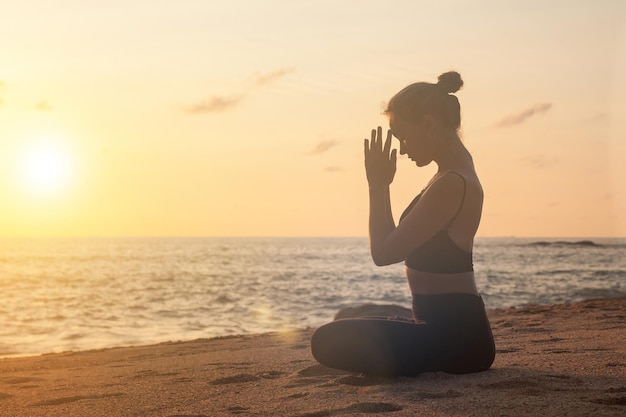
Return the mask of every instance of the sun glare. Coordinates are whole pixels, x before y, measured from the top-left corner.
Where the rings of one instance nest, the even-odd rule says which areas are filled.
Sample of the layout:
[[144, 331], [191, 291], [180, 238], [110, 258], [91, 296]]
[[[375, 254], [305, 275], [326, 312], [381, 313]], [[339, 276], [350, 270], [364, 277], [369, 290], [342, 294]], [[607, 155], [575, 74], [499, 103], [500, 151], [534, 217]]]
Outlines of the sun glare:
[[41, 138], [28, 143], [22, 150], [18, 164], [18, 172], [22, 186], [30, 193], [50, 195], [60, 191], [67, 186], [71, 178], [72, 170], [72, 160], [68, 150], [61, 141], [54, 138]]

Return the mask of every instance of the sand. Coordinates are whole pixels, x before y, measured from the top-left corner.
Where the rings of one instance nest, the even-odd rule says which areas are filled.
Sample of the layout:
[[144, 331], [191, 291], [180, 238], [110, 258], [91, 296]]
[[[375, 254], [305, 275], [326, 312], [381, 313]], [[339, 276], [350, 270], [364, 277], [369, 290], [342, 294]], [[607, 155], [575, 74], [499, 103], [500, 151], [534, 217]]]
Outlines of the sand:
[[462, 375], [426, 373], [414, 378], [384, 379], [331, 370], [316, 363], [309, 350], [309, 342], [313, 329], [282, 333], [274, 333], [58, 354], [0, 360], [0, 416], [168, 416], [280, 416], [284, 417], [367, 416], [625, 416], [626, 410], [626, 299], [606, 299], [554, 305], [490, 310], [489, 314], [497, 344], [497, 357], [491, 370], [482, 373]]

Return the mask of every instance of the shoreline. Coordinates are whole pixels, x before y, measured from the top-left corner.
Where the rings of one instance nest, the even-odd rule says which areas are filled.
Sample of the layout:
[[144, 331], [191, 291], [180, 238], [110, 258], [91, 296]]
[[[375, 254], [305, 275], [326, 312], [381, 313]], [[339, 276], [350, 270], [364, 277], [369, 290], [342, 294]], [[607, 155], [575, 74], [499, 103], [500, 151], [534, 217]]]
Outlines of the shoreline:
[[[42, 356], [86, 352], [95, 352], [109, 349], [128, 348], [136, 348], [153, 346], [157, 346], [163, 344], [173, 344], [200, 341], [210, 341], [215, 339], [241, 337], [260, 336], [268, 334], [305, 331], [317, 328], [313, 326], [308, 327], [287, 329], [288, 330], [273, 330], [256, 333], [238, 333], [223, 335], [202, 337], [191, 339], [172, 339], [145, 343], [113, 345], [79, 349], [72, 349], [57, 351], [34, 353], [18, 353], [0, 354], [0, 361], [8, 359], [29, 358], [34, 358]], [[335, 319], [340, 318], [340, 313], [346, 313], [345, 318], [350, 317], [349, 310], [358, 309], [362, 307], [375, 306], [371, 314], [363, 314], [366, 315], [384, 315], [385, 309], [390, 309], [388, 316], [405, 315], [407, 314], [397, 312], [403, 310], [410, 311], [410, 308], [392, 304], [384, 304], [376, 303], [374, 304], [357, 304], [343, 308], [335, 314]], [[584, 302], [608, 300], [626, 300], [626, 296], [622, 293], [618, 293], [614, 296], [577, 299], [563, 303], [527, 304], [519, 306], [497, 307], [487, 309], [487, 313], [494, 311], [510, 310], [561, 305]], [[320, 325], [334, 319], [330, 316], [328, 320]], [[377, 306], [382, 307], [382, 310], [375, 307]], [[412, 317], [410, 313], [407, 317]], [[363, 313], [367, 313], [366, 309]]]
[[444, 416], [499, 415], [584, 416], [588, 415], [619, 416], [626, 408], [626, 298], [580, 300], [571, 303], [490, 309], [488, 313], [496, 341], [497, 355], [491, 370], [481, 373], [461, 375], [426, 373], [414, 378], [375, 378], [326, 368], [318, 364], [310, 355], [309, 342], [313, 329], [211, 338], [140, 346], [120, 347], [19, 357], [0, 358], [0, 408], [9, 416], [41, 416], [94, 415], [94, 410], [106, 410], [106, 416], [197, 416], [276, 415], [304, 417], [319, 417], [339, 415]]

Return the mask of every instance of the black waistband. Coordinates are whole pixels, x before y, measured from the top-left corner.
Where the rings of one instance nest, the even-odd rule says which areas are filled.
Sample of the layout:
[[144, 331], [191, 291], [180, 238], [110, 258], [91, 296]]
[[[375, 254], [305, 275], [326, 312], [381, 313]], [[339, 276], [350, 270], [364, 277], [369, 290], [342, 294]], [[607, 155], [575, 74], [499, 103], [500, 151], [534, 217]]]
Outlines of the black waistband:
[[483, 301], [481, 297], [477, 295], [462, 293], [447, 293], [443, 294], [425, 295], [413, 294], [413, 314], [416, 319], [429, 322], [438, 321], [454, 322], [463, 321], [485, 316], [485, 309]]

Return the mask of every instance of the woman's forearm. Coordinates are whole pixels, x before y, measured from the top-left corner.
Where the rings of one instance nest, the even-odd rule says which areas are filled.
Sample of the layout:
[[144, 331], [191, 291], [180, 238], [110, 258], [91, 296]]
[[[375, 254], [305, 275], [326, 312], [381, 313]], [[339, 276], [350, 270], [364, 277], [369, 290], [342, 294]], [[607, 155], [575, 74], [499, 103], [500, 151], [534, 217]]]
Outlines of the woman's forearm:
[[387, 265], [391, 257], [385, 251], [385, 239], [396, 229], [391, 210], [389, 186], [392, 182], [396, 171], [396, 149], [391, 150], [391, 143], [392, 135], [389, 129], [383, 146], [383, 137], [381, 126], [371, 131], [371, 142], [366, 139], [364, 141], [364, 150], [366, 174], [369, 186], [370, 207], [369, 222], [369, 231], [371, 255], [376, 265]]
[[377, 265], [386, 263], [380, 259], [380, 249], [387, 236], [395, 229], [395, 225], [391, 209], [389, 186], [370, 186], [369, 191], [370, 206], [369, 221], [369, 237], [371, 254], [374, 261]]

